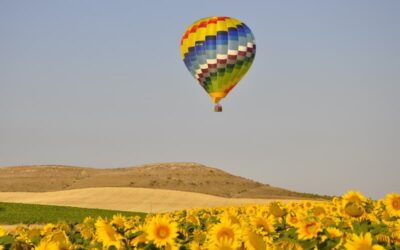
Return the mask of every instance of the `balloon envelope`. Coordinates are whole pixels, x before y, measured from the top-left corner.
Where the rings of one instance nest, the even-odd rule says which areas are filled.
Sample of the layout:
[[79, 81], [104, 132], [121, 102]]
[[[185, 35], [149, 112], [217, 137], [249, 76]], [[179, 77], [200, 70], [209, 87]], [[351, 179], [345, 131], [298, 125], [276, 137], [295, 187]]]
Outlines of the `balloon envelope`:
[[254, 36], [249, 28], [244, 23], [237, 19], [229, 17], [215, 16], [201, 19], [189, 26], [182, 37], [180, 49], [182, 59], [190, 72], [193, 76], [211, 97], [213, 102], [217, 103], [229, 93], [243, 77], [249, 69], [255, 57], [256, 48]]

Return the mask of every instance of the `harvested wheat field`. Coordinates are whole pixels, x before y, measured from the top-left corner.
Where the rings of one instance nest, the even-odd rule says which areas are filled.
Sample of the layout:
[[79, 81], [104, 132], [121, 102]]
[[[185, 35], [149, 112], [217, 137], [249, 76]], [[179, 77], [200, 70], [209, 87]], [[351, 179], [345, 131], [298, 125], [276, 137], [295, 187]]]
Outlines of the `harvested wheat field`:
[[152, 212], [168, 212], [178, 210], [193, 208], [205, 208], [229, 205], [250, 204], [262, 204], [271, 201], [272, 199], [231, 198], [221, 197], [197, 193], [172, 190], [167, 190], [143, 188], [109, 187], [101, 188], [89, 188], [50, 192], [0, 192], [0, 201], [37, 204], [54, 205], [70, 206], [88, 208], [96, 208], [129, 211]]

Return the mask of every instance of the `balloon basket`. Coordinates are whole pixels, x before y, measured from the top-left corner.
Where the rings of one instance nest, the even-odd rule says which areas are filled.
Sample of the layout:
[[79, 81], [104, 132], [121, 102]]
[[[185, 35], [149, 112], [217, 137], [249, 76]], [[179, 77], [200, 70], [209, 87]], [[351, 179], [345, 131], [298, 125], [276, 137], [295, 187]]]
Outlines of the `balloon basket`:
[[215, 104], [214, 109], [215, 112], [222, 112], [222, 106], [219, 104]]

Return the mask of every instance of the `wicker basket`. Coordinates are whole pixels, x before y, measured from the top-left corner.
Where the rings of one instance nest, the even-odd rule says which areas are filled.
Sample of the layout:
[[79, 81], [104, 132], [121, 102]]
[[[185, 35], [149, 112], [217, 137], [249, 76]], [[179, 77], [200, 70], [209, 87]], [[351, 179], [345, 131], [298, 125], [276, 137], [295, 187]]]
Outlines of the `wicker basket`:
[[222, 112], [222, 106], [219, 104], [215, 104], [214, 109], [215, 112]]

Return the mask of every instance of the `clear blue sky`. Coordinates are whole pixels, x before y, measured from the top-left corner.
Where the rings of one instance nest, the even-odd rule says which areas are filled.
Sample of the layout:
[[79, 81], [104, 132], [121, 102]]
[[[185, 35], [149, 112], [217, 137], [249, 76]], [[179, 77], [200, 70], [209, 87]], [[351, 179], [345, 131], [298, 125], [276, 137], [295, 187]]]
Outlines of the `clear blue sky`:
[[[28, 164], [65, 164], [99, 167], [122, 167], [154, 162], [187, 161], [198, 162], [266, 183], [299, 191], [326, 194], [341, 194], [349, 189], [357, 189], [376, 199], [391, 191], [400, 191], [400, 1], [344, 1], [153, 1], [0, 1], [0, 166]], [[180, 58], [179, 43], [185, 28], [195, 20], [211, 15], [224, 15], [239, 18], [251, 28], [256, 37], [257, 53], [253, 66], [243, 80], [223, 102], [224, 113], [214, 113], [209, 98], [188, 72]]]

